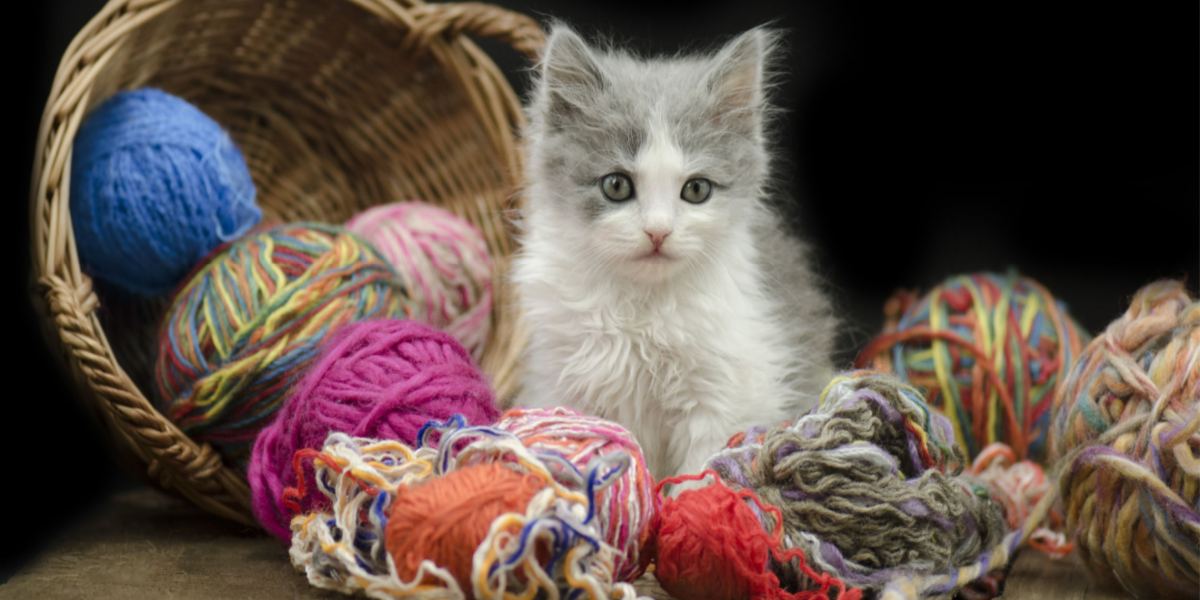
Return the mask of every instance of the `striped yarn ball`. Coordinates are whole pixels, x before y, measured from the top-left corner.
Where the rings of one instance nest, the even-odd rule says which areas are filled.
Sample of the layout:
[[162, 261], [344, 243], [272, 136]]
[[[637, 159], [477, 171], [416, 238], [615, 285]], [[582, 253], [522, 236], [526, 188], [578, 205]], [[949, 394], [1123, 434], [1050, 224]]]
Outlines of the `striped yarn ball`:
[[162, 324], [155, 373], [159, 409], [193, 439], [213, 444], [225, 457], [242, 463], [258, 431], [266, 425], [289, 391], [318, 354], [319, 347], [343, 325], [360, 320], [389, 317], [405, 318], [409, 309], [406, 291], [387, 262], [365, 243], [336, 226], [304, 223], [285, 225], [254, 233], [222, 249], [197, 271], [177, 295]]
[[453, 213], [433, 205], [417, 202], [401, 202], [374, 207], [355, 216], [346, 225], [347, 229], [373, 244], [395, 268], [413, 298], [414, 310], [413, 317], [445, 331], [460, 341], [476, 359], [480, 358], [490, 330], [493, 292], [492, 265], [486, 242], [478, 228]]
[[602, 491], [597, 501], [597, 516], [607, 542], [618, 550], [615, 566], [616, 581], [633, 581], [644, 571], [651, 557], [646, 548], [652, 534], [657, 505], [654, 480], [647, 468], [641, 448], [631, 433], [620, 425], [602, 418], [580, 414], [566, 408], [559, 407], [550, 409], [513, 409], [503, 414], [495, 427], [514, 434], [528, 447], [536, 452], [561, 454], [580, 474], [586, 473], [595, 460], [619, 453], [627, 454], [633, 463], [618, 479]]
[[1089, 337], [1067, 313], [1066, 307], [1035, 280], [1010, 272], [1005, 275], [982, 273], [950, 277], [918, 300], [913, 292], [900, 292], [885, 304], [885, 330], [865, 347], [855, 365], [893, 373], [920, 389], [932, 405], [949, 418], [957, 440], [972, 458], [986, 445], [1001, 441], [1012, 447], [1019, 458], [1044, 459], [1052, 398], [1063, 373], [1069, 369]]
[[1051, 434], [1053, 455], [1062, 470], [1060, 486], [1068, 529], [1084, 560], [1099, 578], [1114, 578], [1132, 594], [1147, 598], [1195, 598], [1200, 586], [1200, 340], [1200, 302], [1191, 298], [1180, 282], [1162, 281], [1145, 286], [1133, 298], [1127, 311], [1086, 347], [1055, 398]]

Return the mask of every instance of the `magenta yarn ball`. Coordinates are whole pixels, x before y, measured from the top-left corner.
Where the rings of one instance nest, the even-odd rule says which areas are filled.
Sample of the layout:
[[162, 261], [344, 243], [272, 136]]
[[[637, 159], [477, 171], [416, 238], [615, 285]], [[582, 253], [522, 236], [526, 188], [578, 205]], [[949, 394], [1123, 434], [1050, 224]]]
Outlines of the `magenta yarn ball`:
[[[297, 484], [292, 462], [295, 451], [307, 448], [320, 449], [330, 432], [343, 432], [354, 436], [396, 440], [415, 446], [418, 430], [431, 419], [444, 420], [460, 414], [472, 425], [493, 423], [499, 415], [489, 383], [460, 342], [444, 332], [412, 320], [375, 320], [350, 324], [339, 331], [322, 352], [321, 356], [292, 392], [273, 421], [256, 438], [248, 469], [254, 514], [265, 529], [282, 540], [290, 540], [290, 521], [293, 515], [284, 505], [282, 495], [285, 488]], [[310, 489], [300, 505], [305, 512], [316, 506], [321, 495]]]

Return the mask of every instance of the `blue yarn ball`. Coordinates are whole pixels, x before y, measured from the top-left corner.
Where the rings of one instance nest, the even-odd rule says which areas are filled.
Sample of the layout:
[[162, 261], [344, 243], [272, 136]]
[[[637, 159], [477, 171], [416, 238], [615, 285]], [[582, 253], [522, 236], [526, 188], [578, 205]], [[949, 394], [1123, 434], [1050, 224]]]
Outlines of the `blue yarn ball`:
[[186, 101], [154, 88], [122, 92], [105, 101], [88, 116], [74, 139], [70, 208], [81, 265], [93, 276], [140, 295], [153, 296], [171, 291], [215, 248], [246, 233], [261, 220], [262, 212], [255, 202], [256, 192], [243, 156], [226, 132], [213, 120]]

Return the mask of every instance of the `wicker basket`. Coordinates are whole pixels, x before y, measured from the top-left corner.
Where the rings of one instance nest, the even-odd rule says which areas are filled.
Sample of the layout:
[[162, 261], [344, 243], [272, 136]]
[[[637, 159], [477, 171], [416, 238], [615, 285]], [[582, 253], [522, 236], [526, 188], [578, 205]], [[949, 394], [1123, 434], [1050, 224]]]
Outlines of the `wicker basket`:
[[[247, 483], [240, 470], [224, 464], [210, 446], [197, 444], [156, 411], [145, 392], [153, 360], [154, 334], [167, 303], [134, 300], [94, 284], [80, 268], [69, 217], [69, 167], [73, 137], [88, 110], [120, 89], [157, 86], [191, 101], [230, 131], [245, 155], [267, 218], [340, 222], [367, 206], [414, 197], [441, 204], [481, 227], [496, 261], [496, 282], [503, 282], [513, 242], [504, 213], [513, 204], [520, 161], [514, 134], [522, 119], [516, 96], [490, 58], [462, 34], [496, 38], [531, 56], [542, 45], [542, 31], [532, 19], [491, 6], [473, 3], [426, 5], [419, 0], [112, 0], [74, 39], [60, 64], [42, 120], [36, 152], [31, 212], [36, 301], [69, 367], [108, 431], [144, 464], [151, 479], [221, 517], [252, 524]], [[516, 386], [516, 360], [524, 342], [511, 313], [510, 290], [499, 285], [492, 332], [481, 361], [502, 399], [509, 399]]]

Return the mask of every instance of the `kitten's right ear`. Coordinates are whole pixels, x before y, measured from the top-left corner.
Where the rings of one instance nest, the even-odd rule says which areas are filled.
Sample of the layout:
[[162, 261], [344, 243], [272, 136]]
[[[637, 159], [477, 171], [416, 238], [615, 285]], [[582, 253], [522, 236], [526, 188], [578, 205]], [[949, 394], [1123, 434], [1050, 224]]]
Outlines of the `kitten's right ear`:
[[547, 118], [552, 126], [577, 115], [589, 98], [606, 87], [606, 79], [586, 42], [568, 26], [558, 23], [552, 27], [544, 49], [540, 66], [542, 91], [546, 96]]
[[764, 73], [777, 45], [777, 33], [761, 27], [747, 31], [725, 45], [713, 58], [713, 66], [708, 76], [707, 90], [710, 95], [714, 121], [725, 127], [750, 132], [758, 131], [761, 127], [764, 90]]

